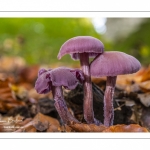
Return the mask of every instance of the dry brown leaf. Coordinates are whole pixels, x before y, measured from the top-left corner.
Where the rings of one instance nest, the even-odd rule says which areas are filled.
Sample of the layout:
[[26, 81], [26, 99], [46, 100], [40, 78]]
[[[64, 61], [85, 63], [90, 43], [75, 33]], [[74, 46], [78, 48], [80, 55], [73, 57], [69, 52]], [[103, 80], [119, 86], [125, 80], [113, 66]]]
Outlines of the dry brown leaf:
[[127, 100], [129, 99], [125, 100], [125, 106], [130, 106], [131, 107], [137, 104], [132, 100]]
[[6, 77], [6, 79], [0, 79], [0, 88], [8, 88], [9, 86], [9, 81]]
[[24, 89], [26, 88], [22, 86], [10, 85], [11, 90], [13, 98], [17, 100], [21, 100], [26, 101], [28, 98], [28, 93], [27, 89]]
[[59, 130], [60, 126], [59, 122], [57, 122], [59, 121], [51, 117], [44, 115], [40, 113], [38, 113], [33, 119], [29, 118], [27, 119], [23, 122], [19, 124], [20, 126], [20, 128], [14, 132], [38, 132], [36, 131], [45, 132], [60, 132]]
[[140, 83], [139, 84], [140, 89], [144, 92], [150, 92], [150, 80]]
[[0, 96], [1, 94], [0, 99], [0, 111], [2, 112], [6, 112], [12, 108], [19, 106], [24, 106], [25, 104], [24, 102], [18, 101], [17, 100], [13, 98], [11, 89], [10, 88], [10, 84], [11, 84], [8, 79], [1, 80], [0, 78]]
[[143, 82], [149, 80], [150, 80], [150, 66], [146, 68], [142, 68], [136, 73], [135, 77], [135, 81], [141, 83], [139, 82]]
[[105, 128], [106, 130], [106, 127], [102, 125], [98, 126], [94, 124], [90, 124], [78, 123], [72, 123], [68, 126], [70, 127], [76, 132], [102, 132]]
[[33, 126], [29, 126], [28, 129], [27, 127], [25, 132], [37, 132], [36, 128]]
[[59, 126], [61, 127], [57, 129], [61, 132], [75, 132], [72, 128], [67, 125], [63, 125], [65, 126]]
[[46, 131], [49, 127], [49, 122], [45, 121], [43, 122], [39, 121], [35, 121], [34, 120], [33, 125], [38, 131], [42, 132]]
[[25, 120], [17, 123], [17, 125], [22, 126], [23, 126], [32, 121], [32, 118], [26, 118]]
[[136, 83], [133, 84], [128, 86], [123, 90], [127, 91], [127, 93], [136, 92], [142, 91], [141, 90], [138, 84]]
[[9, 102], [13, 101], [12, 92], [11, 94], [11, 89], [8, 87], [2, 87], [1, 85], [0, 91], [0, 95], [1, 95], [0, 99], [1, 101], [5, 101]]
[[50, 132], [59, 132], [58, 127], [59, 129], [60, 125], [57, 119], [53, 118], [49, 116], [44, 115], [40, 113], [39, 113], [34, 117], [33, 122], [33, 126], [39, 131], [44, 131], [46, 130]]
[[13, 108], [20, 106], [25, 106], [26, 104], [25, 103], [21, 101], [14, 100], [11, 102], [3, 102], [3, 106], [5, 110], [6, 111], [7, 111]]
[[37, 132], [36, 128], [32, 125], [28, 126], [25, 130], [22, 130], [22, 132]]
[[139, 94], [138, 93], [138, 98], [139, 98], [141, 103], [145, 106], [148, 107], [150, 106], [150, 91], [149, 93]]
[[0, 59], [0, 69], [7, 72], [12, 72], [17, 69], [21, 68], [25, 66], [25, 63], [24, 59], [18, 56], [16, 57], [12, 57], [2, 56]]
[[150, 132], [150, 109], [148, 108], [145, 109], [143, 109], [142, 116], [141, 117], [141, 121], [140, 119], [142, 126], [143, 126], [149, 129]]
[[133, 92], [139, 90], [138, 86], [135, 84], [136, 85], [132, 84], [135, 82], [135, 74], [130, 74], [128, 75], [118, 75], [117, 77], [116, 84], [116, 88], [121, 89], [119, 90], [124, 90], [128, 92]]
[[37, 65], [33, 65], [35, 66], [31, 66], [25, 67], [21, 69], [20, 69], [18, 74], [20, 77], [20, 82], [32, 83], [36, 80], [38, 73], [40, 67]]
[[37, 131], [35, 127], [33, 125], [33, 121], [32, 119], [29, 123], [28, 121], [30, 120], [26, 120], [22, 123], [23, 125], [24, 126], [19, 126], [21, 127], [13, 132], [36, 132]]
[[60, 130], [60, 127], [52, 124], [50, 126], [49, 124], [49, 128], [45, 131], [48, 132], [60, 132], [59, 128]]
[[110, 126], [110, 127], [105, 129], [105, 130], [102, 131], [104, 132], [148, 132], [148, 130], [146, 128], [142, 127], [141, 126], [137, 124], [132, 124], [128, 125], [120, 124], [122, 125], [118, 125]]
[[124, 86], [131, 85], [131, 81], [133, 81], [133, 75], [132, 74], [130, 75], [118, 75], [117, 78], [116, 84], [122, 86]]

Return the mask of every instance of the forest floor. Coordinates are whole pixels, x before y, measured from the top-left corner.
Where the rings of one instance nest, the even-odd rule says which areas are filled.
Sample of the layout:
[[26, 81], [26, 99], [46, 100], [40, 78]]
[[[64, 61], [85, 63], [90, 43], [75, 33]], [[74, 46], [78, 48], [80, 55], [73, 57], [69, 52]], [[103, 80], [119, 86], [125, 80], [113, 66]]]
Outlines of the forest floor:
[[[54, 101], [51, 92], [47, 94], [38, 94], [34, 88], [35, 82], [37, 78], [38, 70], [43, 66], [36, 65], [32, 66], [28, 66], [19, 58], [4, 57], [0, 59], [0, 132], [149, 132], [150, 130], [150, 67], [142, 67], [140, 71], [135, 74], [118, 76], [114, 96], [114, 125], [110, 127], [106, 127], [103, 125], [97, 126], [93, 124], [87, 124], [83, 117], [83, 87], [80, 85], [75, 89], [71, 91], [63, 90], [65, 100], [67, 104], [69, 111], [82, 123], [71, 123], [67, 125], [63, 125], [59, 116], [54, 106]], [[93, 86], [93, 97], [94, 105], [93, 103], [95, 118], [103, 122], [103, 99], [105, 88], [106, 82], [106, 78], [92, 78]]]

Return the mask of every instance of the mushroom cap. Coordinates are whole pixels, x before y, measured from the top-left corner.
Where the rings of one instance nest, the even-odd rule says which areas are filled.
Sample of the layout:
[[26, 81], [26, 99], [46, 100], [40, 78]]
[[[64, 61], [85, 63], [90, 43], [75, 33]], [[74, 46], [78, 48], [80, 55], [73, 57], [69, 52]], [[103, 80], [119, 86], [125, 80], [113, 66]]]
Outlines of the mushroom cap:
[[94, 57], [98, 55], [99, 53], [103, 53], [104, 49], [104, 46], [102, 42], [96, 38], [89, 36], [76, 36], [78, 37], [74, 37], [66, 41], [61, 47], [59, 53], [57, 57], [59, 58], [57, 59], [61, 59], [61, 57], [67, 54], [70, 54], [72, 59], [76, 60], [80, 59], [79, 54], [80, 53], [89, 53], [89, 57]]
[[99, 55], [91, 62], [90, 67], [91, 76], [97, 77], [108, 76], [114, 76], [126, 74], [129, 74], [137, 72], [141, 67], [141, 65], [139, 61], [134, 57], [125, 53], [116, 51], [111, 51], [109, 52], [104, 52], [103, 54]]
[[35, 89], [37, 92], [37, 93], [41, 94], [45, 94], [49, 92], [51, 89], [51, 85], [52, 87], [51, 82], [49, 78], [49, 72], [44, 70], [43, 68], [43, 70], [39, 70], [38, 77], [35, 83]]
[[43, 69], [39, 70], [38, 77], [35, 84], [35, 88], [38, 93], [43, 94], [47, 93], [51, 90], [52, 86], [63, 86], [67, 89], [73, 90], [72, 89], [76, 88], [77, 85], [84, 80], [84, 77], [81, 70], [77, 69], [71, 69], [63, 67], [60, 67], [52, 70], [47, 70]]

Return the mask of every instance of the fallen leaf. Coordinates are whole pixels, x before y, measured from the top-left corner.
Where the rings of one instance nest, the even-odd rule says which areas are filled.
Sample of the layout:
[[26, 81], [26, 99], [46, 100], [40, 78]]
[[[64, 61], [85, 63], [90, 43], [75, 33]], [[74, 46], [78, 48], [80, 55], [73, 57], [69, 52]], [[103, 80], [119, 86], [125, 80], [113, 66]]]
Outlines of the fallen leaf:
[[141, 118], [141, 122], [142, 126], [143, 126], [149, 129], [150, 132], [150, 108], [149, 107], [144, 109], [143, 110]]
[[19, 77], [20, 75], [20, 82], [24, 82], [31, 83], [35, 82], [35, 80], [36, 80], [39, 69], [39, 65], [35, 65], [31, 66], [23, 67], [19, 70], [18, 75]]
[[33, 126], [39, 131], [44, 131], [46, 130], [50, 132], [59, 132], [58, 127], [59, 129], [60, 125], [58, 121], [58, 120], [46, 115], [44, 115], [40, 113], [39, 113], [34, 117], [33, 122]]
[[135, 84], [132, 84], [126, 87], [124, 90], [128, 92], [127, 93], [133, 92], [137, 92], [141, 91], [141, 89], [137, 83], [133, 83]]
[[0, 78], [0, 96], [1, 94], [0, 99], [0, 111], [2, 112], [6, 112], [10, 110], [12, 108], [19, 106], [24, 106], [25, 104], [24, 102], [18, 101], [17, 100], [13, 98], [11, 89], [10, 88], [10, 84], [11, 84], [8, 79], [1, 80]]
[[143, 94], [138, 94], [138, 99], [139, 97], [140, 101], [144, 106], [149, 107], [150, 105], [150, 93], [145, 93]]
[[22, 126], [23, 126], [32, 121], [32, 118], [26, 118], [25, 120], [17, 123], [17, 125]]
[[125, 103], [126, 106], [130, 106], [131, 107], [137, 104], [132, 100], [126, 100]]
[[24, 122], [21, 123], [23, 124], [21, 124], [19, 129], [18, 129], [13, 132], [36, 132], [37, 131], [35, 127], [33, 125], [33, 120], [31, 120], [27, 118]]
[[17, 100], [27, 101], [28, 97], [28, 93], [27, 89], [24, 89], [26, 88], [22, 86], [10, 85], [11, 90], [13, 98]]
[[0, 66], [1, 70], [3, 70], [5, 72], [13, 72], [17, 69], [24, 67], [25, 65], [26, 64], [24, 59], [18, 56], [14, 57], [10, 57], [9, 55], [9, 57], [5, 56], [2, 56], [0, 59]]
[[72, 128], [67, 125], [62, 125], [64, 126], [61, 126], [57, 129], [61, 132], [75, 132]]
[[136, 73], [135, 77], [135, 81], [141, 83], [139, 82], [143, 82], [149, 80], [150, 80], [150, 66], [148, 67], [142, 68]]
[[71, 127], [75, 132], [102, 132], [105, 128], [106, 130], [106, 127], [102, 125], [98, 126], [94, 124], [90, 124], [78, 123], [71, 123], [71, 124], [67, 126]]
[[0, 92], [0, 96], [1, 94], [0, 100], [3, 101], [8, 101], [6, 102], [10, 101], [9, 102], [13, 101], [12, 92], [11, 94], [11, 89], [8, 87], [2, 87], [1, 85]]
[[139, 84], [140, 89], [144, 92], [150, 92], [150, 80], [140, 83]]
[[117, 125], [111, 126], [108, 128], [107, 128], [101, 132], [148, 132], [148, 130], [146, 128], [142, 127], [141, 126], [137, 124], [132, 124], [128, 125], [120, 124], [122, 125]]
[[126, 75], [118, 75], [117, 77], [116, 84], [121, 86], [125, 86], [130, 85], [134, 82], [135, 78], [135, 74], [130, 74]]
[[49, 128], [49, 122], [45, 121], [45, 122], [38, 121], [34, 121], [33, 125], [38, 131], [43, 132]]

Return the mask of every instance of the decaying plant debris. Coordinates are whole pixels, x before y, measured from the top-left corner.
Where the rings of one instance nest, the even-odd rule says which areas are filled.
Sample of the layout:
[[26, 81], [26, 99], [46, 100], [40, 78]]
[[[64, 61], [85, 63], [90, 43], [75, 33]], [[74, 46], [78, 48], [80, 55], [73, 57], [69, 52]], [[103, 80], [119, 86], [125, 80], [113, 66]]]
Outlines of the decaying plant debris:
[[[37, 78], [37, 74], [40, 66], [22, 66], [16, 69], [15, 66], [8, 72], [4, 67], [0, 74], [0, 132], [149, 132], [150, 128], [150, 89], [149, 85], [150, 81], [150, 67], [143, 68], [135, 74], [130, 75], [118, 76], [113, 102], [114, 106], [114, 125], [109, 128], [102, 125], [97, 126], [95, 125], [88, 125], [85, 121], [83, 115], [83, 88], [81, 84], [77, 86], [74, 90], [70, 91], [70, 90], [63, 89], [64, 98], [67, 104], [69, 110], [72, 115], [78, 119], [82, 123], [76, 124], [71, 122], [69, 125], [63, 125], [59, 116], [54, 106], [54, 101], [51, 93], [44, 95], [37, 94], [34, 88], [34, 84]], [[104, 118], [103, 115], [103, 99], [105, 88], [106, 82], [106, 78], [92, 78], [93, 103], [95, 118], [99, 120], [103, 123]]]

